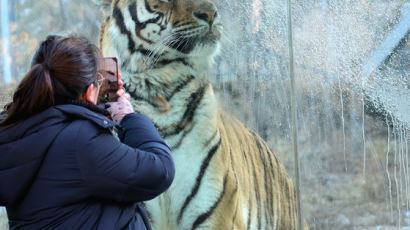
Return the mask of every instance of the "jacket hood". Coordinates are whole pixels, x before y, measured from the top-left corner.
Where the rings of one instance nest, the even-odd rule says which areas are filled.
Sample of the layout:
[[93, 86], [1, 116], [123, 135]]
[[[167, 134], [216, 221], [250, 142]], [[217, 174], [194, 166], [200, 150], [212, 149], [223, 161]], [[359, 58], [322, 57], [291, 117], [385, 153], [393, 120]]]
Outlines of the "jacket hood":
[[92, 121], [95, 124], [104, 128], [110, 128], [114, 126], [113, 122], [102, 115], [93, 112], [86, 108], [76, 105], [66, 104], [68, 105], [60, 105], [52, 107], [26, 120], [22, 123], [10, 129], [0, 130], [0, 206], [12, 206], [17, 204], [29, 189], [46, 154], [59, 133], [69, 124], [68, 122], [75, 119], [84, 119]]

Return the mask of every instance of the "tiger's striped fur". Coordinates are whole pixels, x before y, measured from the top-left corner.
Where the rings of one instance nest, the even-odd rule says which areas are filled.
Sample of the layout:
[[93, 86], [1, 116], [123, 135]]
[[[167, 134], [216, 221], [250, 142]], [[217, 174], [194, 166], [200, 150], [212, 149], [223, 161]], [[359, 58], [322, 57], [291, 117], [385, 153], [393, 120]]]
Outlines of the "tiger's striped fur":
[[211, 66], [214, 55], [218, 52], [222, 26], [214, 4], [205, 0], [98, 0], [105, 10], [105, 19], [101, 26], [100, 37], [100, 46], [105, 56], [119, 56], [120, 68], [127, 91], [131, 94], [134, 108], [150, 117], [172, 150], [176, 166], [176, 173], [174, 182], [168, 191], [152, 201], [145, 202], [153, 228], [159, 230], [211, 229], [215, 230], [246, 229], [296, 229], [296, 206], [294, 185], [278, 160], [259, 136], [249, 131], [243, 124], [226, 114], [219, 108], [211, 85], [204, 73]]

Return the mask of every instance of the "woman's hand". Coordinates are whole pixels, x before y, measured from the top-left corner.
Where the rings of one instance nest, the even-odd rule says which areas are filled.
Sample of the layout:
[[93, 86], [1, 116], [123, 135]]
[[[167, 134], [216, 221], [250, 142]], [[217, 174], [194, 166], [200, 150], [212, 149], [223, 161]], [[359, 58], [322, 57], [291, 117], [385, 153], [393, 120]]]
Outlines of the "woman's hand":
[[[133, 113], [134, 111], [129, 101], [130, 97], [130, 95], [129, 94], [125, 92], [125, 90], [123, 86], [123, 81], [119, 79], [118, 82], [118, 89], [117, 93], [116, 93], [119, 98], [118, 98], [117, 102], [108, 102], [107, 104], [111, 105], [108, 109], [109, 112], [111, 117], [115, 122], [120, 123], [123, 118], [124, 117], [128, 114]], [[119, 78], [121, 78], [121, 76], [119, 73]]]
[[124, 90], [123, 84], [124, 84], [122, 80], [120, 80], [121, 76], [118, 72], [119, 77], [118, 84], [118, 90], [116, 94], [119, 98], [120, 97], [125, 93], [125, 88]]
[[128, 114], [133, 113], [134, 111], [130, 102], [129, 103], [130, 95], [126, 93], [125, 92], [118, 98], [117, 102], [108, 102], [107, 104], [111, 105], [110, 106], [108, 109], [108, 110], [110, 113], [111, 117], [115, 122], [120, 123], [123, 118]]

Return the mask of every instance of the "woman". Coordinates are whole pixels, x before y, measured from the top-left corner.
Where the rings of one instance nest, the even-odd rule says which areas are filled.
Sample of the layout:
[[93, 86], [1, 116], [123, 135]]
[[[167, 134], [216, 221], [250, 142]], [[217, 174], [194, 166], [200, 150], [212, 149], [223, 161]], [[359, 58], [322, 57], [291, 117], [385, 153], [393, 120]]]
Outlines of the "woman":
[[[110, 111], [113, 121], [105, 117], [104, 110], [96, 105], [99, 88], [102, 79], [98, 79], [98, 65], [99, 53], [97, 48], [85, 39], [73, 36], [69, 37], [49, 36], [40, 46], [33, 59], [31, 69], [20, 83], [13, 97], [13, 101], [6, 106], [6, 119], [0, 122], [0, 206], [6, 206], [9, 219], [10, 229], [110, 229], [151, 229], [144, 209], [138, 202], [152, 199], [162, 193], [171, 185], [174, 175], [174, 165], [170, 150], [147, 117], [133, 112], [127, 96], [122, 89], [118, 91], [119, 101], [111, 104]], [[117, 122], [119, 141], [111, 132]]]

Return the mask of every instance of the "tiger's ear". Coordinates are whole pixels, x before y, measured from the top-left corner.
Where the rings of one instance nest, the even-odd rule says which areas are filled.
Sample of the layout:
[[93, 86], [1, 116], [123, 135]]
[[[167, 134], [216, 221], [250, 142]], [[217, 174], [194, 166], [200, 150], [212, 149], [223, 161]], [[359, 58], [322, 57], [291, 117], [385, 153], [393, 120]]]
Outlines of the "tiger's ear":
[[101, 8], [104, 13], [104, 14], [109, 15], [111, 11], [112, 0], [92, 0], [97, 6]]

